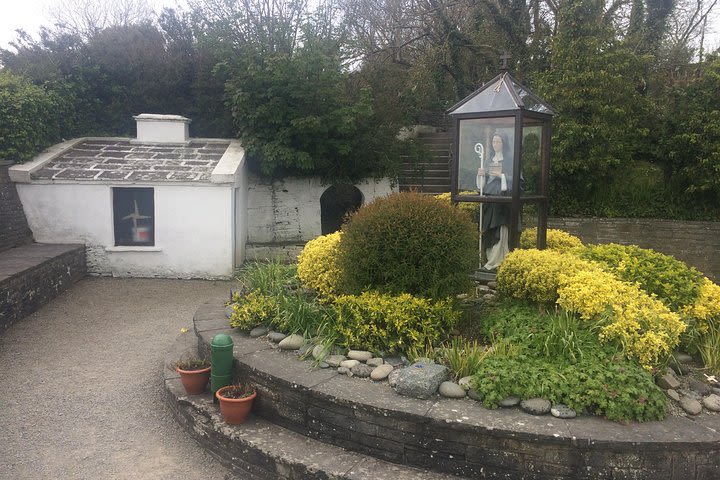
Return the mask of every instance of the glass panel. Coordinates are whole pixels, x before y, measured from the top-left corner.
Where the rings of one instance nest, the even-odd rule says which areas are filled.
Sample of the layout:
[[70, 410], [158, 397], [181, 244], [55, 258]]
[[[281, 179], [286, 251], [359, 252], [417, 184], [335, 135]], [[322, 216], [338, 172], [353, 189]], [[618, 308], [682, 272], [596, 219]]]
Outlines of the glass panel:
[[539, 205], [535, 203], [521, 204], [521, 212], [520, 229], [521, 233], [520, 242], [520, 248], [537, 248], [537, 234]]
[[154, 207], [153, 188], [113, 188], [113, 207], [115, 242], [115, 246], [154, 246]]
[[534, 94], [521, 84], [513, 82], [514, 89], [517, 95], [523, 103], [526, 109], [529, 110], [541, 113], [553, 113], [551, 109]]
[[541, 185], [542, 136], [543, 132], [542, 124], [539, 120], [525, 118], [523, 121], [523, 132], [521, 158], [521, 168], [522, 172], [521, 181], [521, 196], [542, 194]]
[[485, 87], [463, 105], [452, 111], [452, 114], [475, 113], [509, 110], [517, 110], [519, 107], [511, 95], [505, 82], [500, 78], [492, 85]]
[[504, 117], [485, 119], [464, 119], [459, 121], [458, 192], [482, 193], [484, 195], [497, 195], [510, 196], [512, 191], [513, 167], [514, 126], [514, 117]]

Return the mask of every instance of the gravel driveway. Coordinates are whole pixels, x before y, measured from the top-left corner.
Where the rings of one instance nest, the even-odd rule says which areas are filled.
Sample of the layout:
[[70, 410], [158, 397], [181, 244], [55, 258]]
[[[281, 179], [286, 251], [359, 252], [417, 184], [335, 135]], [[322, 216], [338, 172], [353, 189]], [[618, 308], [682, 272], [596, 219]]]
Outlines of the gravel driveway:
[[45, 307], [0, 334], [0, 479], [181, 479], [234, 478], [193, 442], [174, 421], [164, 401], [162, 373], [164, 356], [183, 327], [191, 328], [193, 315], [198, 305], [211, 298], [227, 294], [231, 282], [140, 279], [86, 278]]

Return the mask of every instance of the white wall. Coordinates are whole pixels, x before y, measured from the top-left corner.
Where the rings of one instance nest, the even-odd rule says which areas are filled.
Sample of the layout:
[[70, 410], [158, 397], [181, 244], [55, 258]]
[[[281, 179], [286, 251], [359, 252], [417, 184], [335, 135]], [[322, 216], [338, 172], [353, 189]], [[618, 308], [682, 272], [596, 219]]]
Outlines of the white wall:
[[18, 184], [16, 186], [36, 242], [43, 243], [85, 243], [87, 247], [89, 273], [118, 276], [186, 278], [222, 278], [232, 275], [235, 255], [233, 240], [235, 224], [233, 206], [236, 199], [231, 185], [217, 186], [131, 185], [135, 187], [153, 187], [155, 208], [155, 247], [114, 247], [114, 238], [112, 208], [112, 191], [110, 185], [54, 184]]
[[[294, 258], [305, 243], [321, 234], [321, 222], [320, 199], [322, 193], [331, 185], [322, 185], [319, 178], [287, 178], [270, 182], [248, 174], [247, 203], [247, 237], [246, 254], [248, 259], [279, 258], [290, 260]], [[363, 204], [369, 203], [376, 198], [388, 195], [393, 189], [389, 180], [385, 179], [380, 181], [368, 180], [355, 185], [363, 193]]]

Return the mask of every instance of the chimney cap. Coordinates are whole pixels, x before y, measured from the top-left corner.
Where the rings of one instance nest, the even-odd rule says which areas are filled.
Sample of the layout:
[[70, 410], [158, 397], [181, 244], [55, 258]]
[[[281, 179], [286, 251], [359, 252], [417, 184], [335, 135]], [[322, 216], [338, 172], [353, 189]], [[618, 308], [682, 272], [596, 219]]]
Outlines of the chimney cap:
[[143, 113], [132, 117], [136, 120], [149, 121], [171, 121], [184, 122], [190, 124], [191, 120], [185, 117], [179, 115], [161, 114], [155, 114]]

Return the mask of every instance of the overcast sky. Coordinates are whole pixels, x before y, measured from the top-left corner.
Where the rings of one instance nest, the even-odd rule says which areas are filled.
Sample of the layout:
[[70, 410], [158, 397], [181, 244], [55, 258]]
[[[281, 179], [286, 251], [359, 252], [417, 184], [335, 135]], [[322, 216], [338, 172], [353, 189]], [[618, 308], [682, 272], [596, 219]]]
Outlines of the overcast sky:
[[[58, 0], [0, 0], [0, 47], [7, 47], [15, 37], [15, 29], [22, 28], [34, 36], [42, 25], [50, 25], [48, 8]], [[710, 30], [712, 31], [709, 38], [706, 38], [706, 51], [720, 46], [720, 11], [716, 11]], [[185, 0], [147, 0], [158, 12], [164, 7], [175, 7], [178, 3], [185, 5]]]

